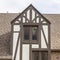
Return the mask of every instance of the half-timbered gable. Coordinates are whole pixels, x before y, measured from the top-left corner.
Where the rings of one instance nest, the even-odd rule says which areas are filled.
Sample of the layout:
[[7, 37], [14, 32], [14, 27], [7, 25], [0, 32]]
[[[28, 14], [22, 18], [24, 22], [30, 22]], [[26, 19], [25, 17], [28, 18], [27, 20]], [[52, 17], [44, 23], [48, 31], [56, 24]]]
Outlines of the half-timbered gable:
[[[45, 18], [36, 8], [31, 5], [29, 6], [20, 14], [11, 22], [12, 26], [12, 30], [13, 38], [12, 36], [13, 42], [13, 60], [18, 60], [16, 59], [20, 60], [50, 60], [50, 21], [49, 23], [48, 19]], [[43, 56], [47, 56], [45, 57]], [[44, 57], [44, 59], [42, 58]]]

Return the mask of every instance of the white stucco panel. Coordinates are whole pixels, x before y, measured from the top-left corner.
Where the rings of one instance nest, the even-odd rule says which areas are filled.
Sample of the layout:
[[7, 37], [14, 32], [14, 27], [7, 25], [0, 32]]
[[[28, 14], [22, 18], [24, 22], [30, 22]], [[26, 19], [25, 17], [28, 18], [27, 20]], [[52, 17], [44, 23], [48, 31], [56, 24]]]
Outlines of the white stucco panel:
[[39, 44], [32, 44], [32, 48], [39, 48]]
[[20, 31], [20, 25], [14, 25], [13, 27], [13, 31]]
[[47, 48], [47, 46], [42, 32], [41, 30], [41, 48]]
[[22, 60], [29, 60], [29, 44], [23, 44], [22, 47]]

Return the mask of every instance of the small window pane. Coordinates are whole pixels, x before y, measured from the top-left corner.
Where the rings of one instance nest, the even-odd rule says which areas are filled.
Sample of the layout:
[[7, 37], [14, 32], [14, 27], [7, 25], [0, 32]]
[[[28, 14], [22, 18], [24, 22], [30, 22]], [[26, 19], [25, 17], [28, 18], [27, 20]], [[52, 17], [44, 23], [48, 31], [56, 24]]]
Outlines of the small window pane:
[[32, 40], [37, 40], [37, 27], [32, 27]]
[[42, 58], [42, 60], [48, 60], [48, 52], [41, 52]]
[[33, 60], [39, 60], [39, 52], [33, 52]]
[[29, 40], [30, 28], [27, 26], [25, 26], [24, 29], [24, 40]]

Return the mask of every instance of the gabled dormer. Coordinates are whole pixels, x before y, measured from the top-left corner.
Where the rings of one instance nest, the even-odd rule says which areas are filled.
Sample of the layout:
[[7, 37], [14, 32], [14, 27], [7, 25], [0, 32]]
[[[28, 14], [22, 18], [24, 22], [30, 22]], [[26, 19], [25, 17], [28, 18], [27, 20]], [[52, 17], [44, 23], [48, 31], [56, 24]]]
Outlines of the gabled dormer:
[[[46, 55], [48, 60], [49, 60], [48, 57], [50, 57], [50, 24], [49, 20], [42, 15], [36, 8], [31, 5], [29, 6], [21, 13], [11, 22], [12, 26], [13, 38], [13, 60], [15, 59], [16, 60], [18, 58], [18, 60], [33, 60], [32, 55], [36, 54], [34, 53], [40, 54], [43, 56], [45, 51], [46, 52], [48, 52], [46, 54], [48, 55]], [[44, 60], [42, 58], [40, 59], [39, 57], [38, 60]], [[36, 50], [39, 52], [40, 53], [37, 53]], [[36, 56], [40, 56], [40, 57], [42, 56], [38, 55]], [[24, 54], [28, 53], [27, 54], [27, 55]], [[34, 50], [35, 52], [33, 52]], [[43, 50], [43, 54], [42, 52]], [[19, 56], [19, 58], [17, 57]]]

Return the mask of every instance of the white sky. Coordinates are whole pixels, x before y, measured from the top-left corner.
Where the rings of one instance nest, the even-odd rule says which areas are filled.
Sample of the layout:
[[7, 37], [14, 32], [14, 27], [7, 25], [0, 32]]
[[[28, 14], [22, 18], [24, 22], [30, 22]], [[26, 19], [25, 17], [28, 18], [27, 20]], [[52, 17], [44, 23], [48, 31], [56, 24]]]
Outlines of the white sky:
[[18, 13], [22, 11], [28, 6], [31, 4], [34, 6], [36, 7], [34, 8], [38, 8], [36, 9], [42, 13], [57, 13], [58, 14], [59, 13], [60, 15], [60, 0], [0, 0], [0, 13], [6, 13], [8, 11], [10, 13]]

